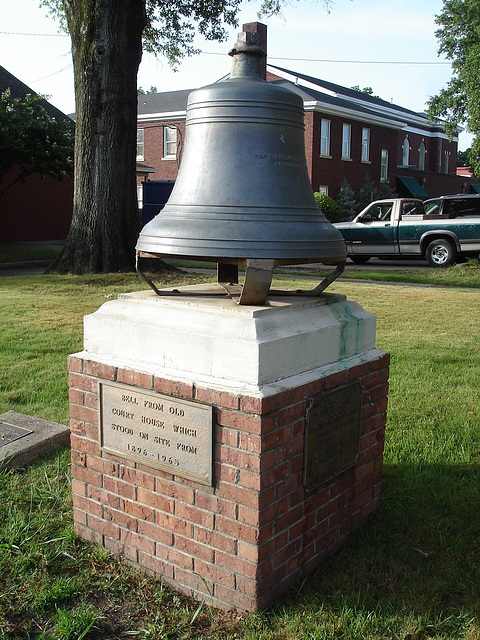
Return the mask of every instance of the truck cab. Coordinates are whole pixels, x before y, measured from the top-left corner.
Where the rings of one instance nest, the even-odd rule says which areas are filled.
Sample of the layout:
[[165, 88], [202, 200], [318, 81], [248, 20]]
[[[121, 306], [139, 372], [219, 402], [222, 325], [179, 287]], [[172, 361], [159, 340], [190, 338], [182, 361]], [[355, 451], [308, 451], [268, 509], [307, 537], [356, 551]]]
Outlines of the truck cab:
[[394, 257], [400, 255], [400, 250], [398, 242], [398, 223], [406, 217], [412, 222], [417, 216], [419, 220], [423, 219], [425, 211], [422, 201], [417, 199], [392, 198], [373, 202], [364, 209], [350, 222], [334, 224], [340, 230], [345, 240], [348, 256], [355, 262], [359, 263], [366, 262], [371, 256], [380, 255], [384, 257]]

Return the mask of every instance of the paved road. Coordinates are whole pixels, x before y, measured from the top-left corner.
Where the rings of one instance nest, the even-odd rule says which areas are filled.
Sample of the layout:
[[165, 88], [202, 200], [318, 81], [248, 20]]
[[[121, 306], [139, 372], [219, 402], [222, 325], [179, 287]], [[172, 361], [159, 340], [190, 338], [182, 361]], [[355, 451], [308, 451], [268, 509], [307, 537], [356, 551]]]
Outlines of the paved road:
[[[425, 260], [381, 260], [377, 258], [372, 258], [365, 264], [355, 264], [347, 258], [346, 273], [354, 271], [356, 272], [369, 271], [383, 271], [404, 270], [406, 271], [430, 268]], [[326, 266], [321, 264], [310, 265], [293, 265], [291, 269], [298, 269], [299, 267], [307, 269], [317, 268], [325, 270]]]
[[372, 270], [373, 267], [376, 270], [383, 270], [388, 271], [394, 269], [420, 269], [429, 268], [429, 266], [425, 259], [421, 259], [415, 260], [411, 259], [403, 260], [398, 259], [396, 260], [381, 260], [377, 258], [371, 258], [366, 264], [360, 265], [354, 263], [347, 259], [347, 268], [350, 270]]

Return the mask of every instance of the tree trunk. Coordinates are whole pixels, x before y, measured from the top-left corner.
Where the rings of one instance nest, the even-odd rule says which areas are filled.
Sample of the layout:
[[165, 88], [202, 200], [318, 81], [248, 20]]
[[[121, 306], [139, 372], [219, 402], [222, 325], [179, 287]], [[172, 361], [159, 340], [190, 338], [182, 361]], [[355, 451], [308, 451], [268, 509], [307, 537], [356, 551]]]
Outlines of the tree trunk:
[[140, 226], [136, 193], [136, 154], [137, 74], [142, 52], [142, 33], [146, 20], [144, 0], [124, 0], [121, 4], [116, 0], [63, 0], [72, 42], [72, 52], [75, 80], [76, 123], [75, 157], [75, 180], [72, 224], [63, 251], [49, 270], [80, 274], [133, 270], [135, 259], [135, 246]]

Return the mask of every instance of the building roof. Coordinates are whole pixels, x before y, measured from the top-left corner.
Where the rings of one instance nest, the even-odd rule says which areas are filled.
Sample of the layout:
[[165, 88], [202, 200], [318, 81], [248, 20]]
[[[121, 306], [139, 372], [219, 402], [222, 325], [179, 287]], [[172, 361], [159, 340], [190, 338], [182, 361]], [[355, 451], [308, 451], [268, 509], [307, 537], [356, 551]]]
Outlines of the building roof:
[[381, 107], [388, 110], [397, 111], [402, 114], [426, 118], [425, 114], [416, 112], [394, 104], [377, 97], [364, 92], [349, 88], [327, 81], [293, 71], [282, 68], [275, 65], [268, 65], [271, 69], [294, 77], [307, 83], [314, 85], [318, 91], [328, 92], [340, 98], [347, 99], [350, 103], [353, 101], [360, 101], [364, 103], [364, 107], [375, 108]]
[[324, 111], [331, 111], [353, 119], [366, 119], [384, 126], [390, 126], [394, 128], [415, 127], [420, 127], [437, 134], [443, 131], [443, 122], [432, 123], [425, 113], [413, 111], [363, 92], [273, 65], [268, 65], [269, 71], [283, 78], [288, 82], [287, 86], [293, 90], [308, 96], [317, 105], [309, 105], [307, 100], [304, 96], [305, 109], [312, 108]]
[[[12, 99], [13, 98], [23, 98], [28, 94], [37, 95], [37, 93], [10, 73], [4, 67], [0, 66], [0, 94], [3, 94], [5, 90], [10, 89]], [[46, 100], [43, 98], [42, 103], [48, 115], [53, 118], [59, 121], [65, 121], [73, 125], [73, 120]]]
[[[408, 127], [419, 127], [436, 135], [443, 131], [442, 123], [431, 123], [425, 113], [416, 112], [363, 92], [277, 66], [268, 64], [267, 71], [278, 78], [272, 82], [290, 89], [302, 97], [306, 110], [317, 110], [328, 113], [341, 115], [343, 117], [397, 129]], [[188, 95], [195, 89], [188, 89], [179, 91], [140, 95], [138, 101], [138, 121], [146, 121], [156, 119], [180, 118], [185, 116]], [[218, 82], [227, 79], [228, 75], [218, 80]]]
[[168, 92], [138, 95], [138, 105], [137, 112], [141, 119], [147, 119], [148, 116], [158, 115], [162, 114], [163, 117], [170, 114], [181, 115], [185, 115], [188, 95], [195, 89], [188, 89]]

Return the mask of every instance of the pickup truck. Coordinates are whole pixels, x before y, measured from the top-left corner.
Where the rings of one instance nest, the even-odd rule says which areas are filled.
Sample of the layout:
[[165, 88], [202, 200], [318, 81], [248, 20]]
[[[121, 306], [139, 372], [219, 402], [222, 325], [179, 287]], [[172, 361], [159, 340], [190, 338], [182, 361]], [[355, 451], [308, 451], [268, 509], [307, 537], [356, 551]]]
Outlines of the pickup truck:
[[394, 198], [372, 202], [350, 222], [337, 223], [334, 225], [342, 234], [345, 240], [348, 258], [357, 263], [366, 263], [372, 256], [391, 259], [405, 257], [425, 257], [431, 267], [446, 267], [465, 256], [470, 255], [478, 256], [480, 252], [480, 215], [468, 215], [455, 218], [445, 215], [429, 215], [425, 213], [423, 201], [411, 198]]

